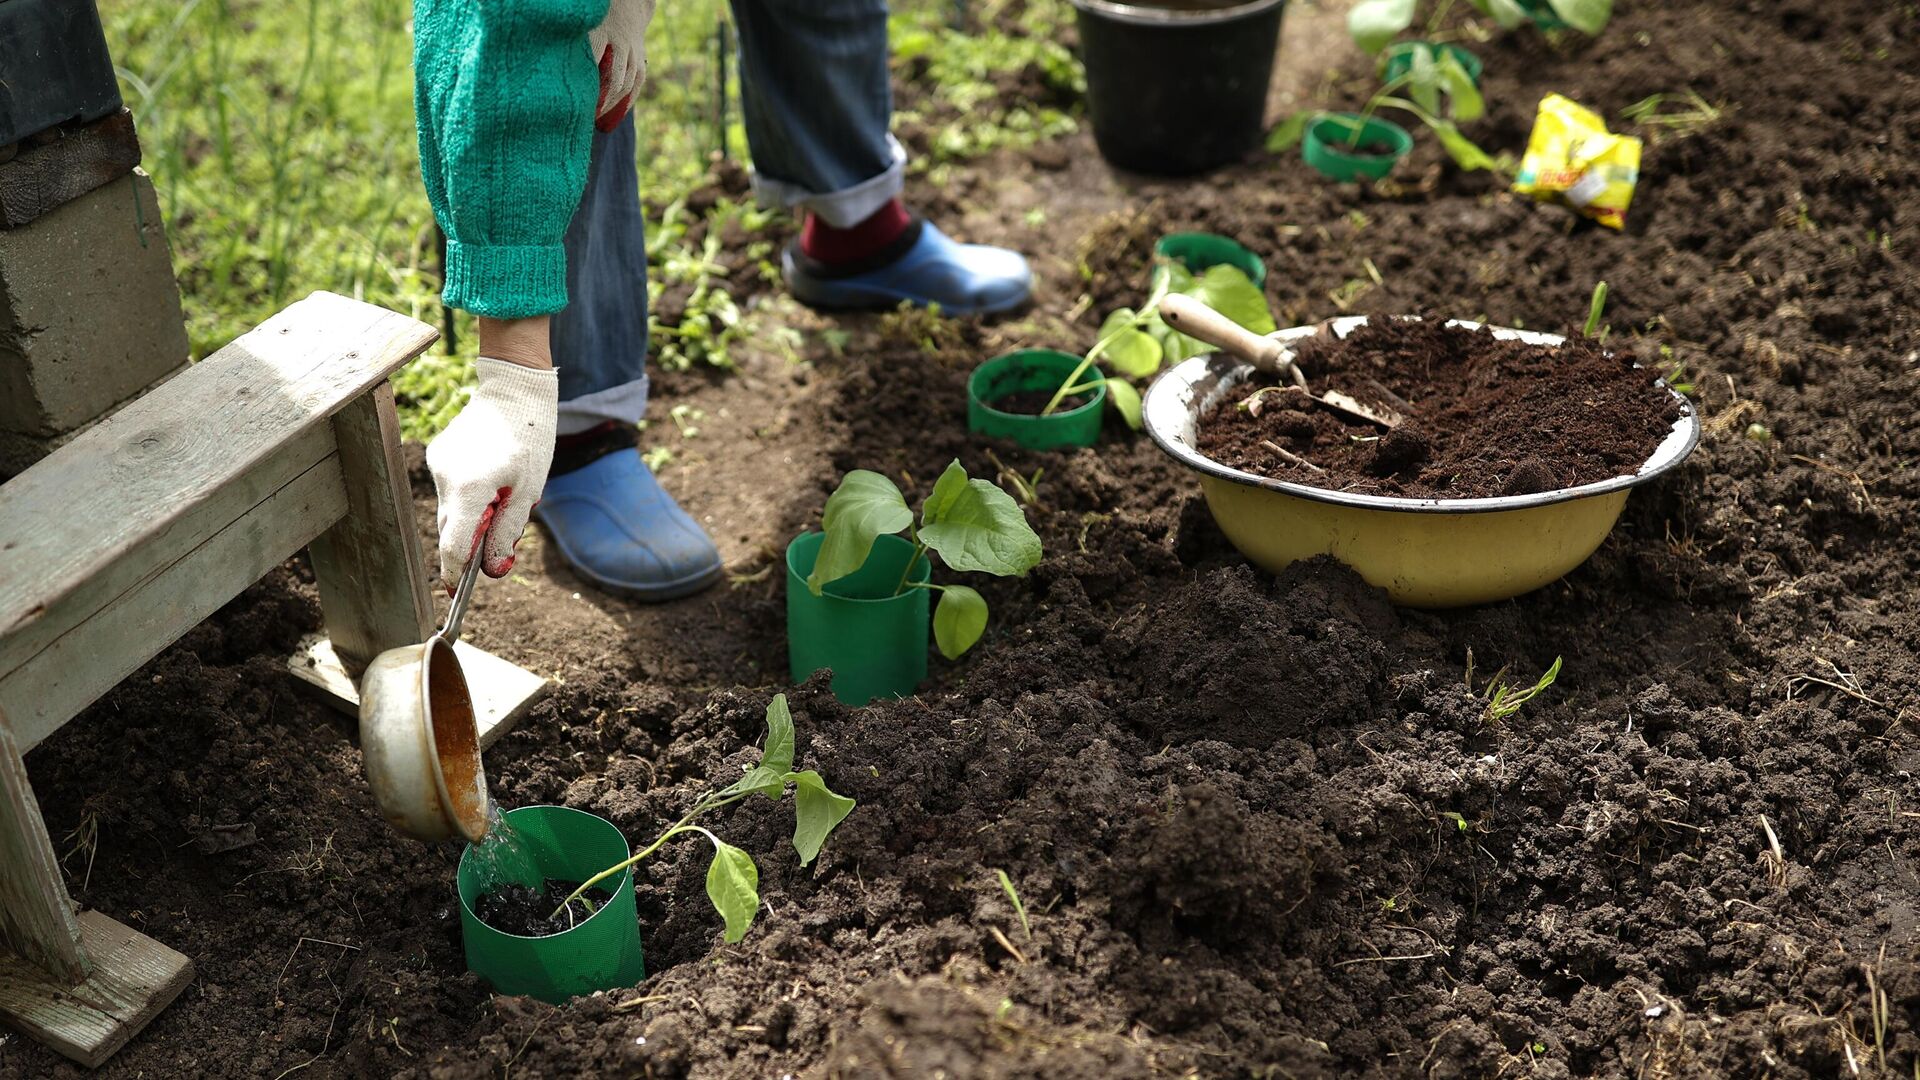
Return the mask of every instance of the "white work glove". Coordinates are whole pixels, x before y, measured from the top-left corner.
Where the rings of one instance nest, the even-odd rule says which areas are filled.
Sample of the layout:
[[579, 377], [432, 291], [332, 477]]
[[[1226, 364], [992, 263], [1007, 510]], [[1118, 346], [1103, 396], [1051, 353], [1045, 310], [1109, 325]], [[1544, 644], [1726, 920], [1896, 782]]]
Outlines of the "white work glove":
[[596, 109], [596, 130], [610, 132], [624, 117], [646, 77], [645, 33], [654, 13], [655, 0], [611, 0], [601, 25], [589, 32], [588, 43], [591, 57], [600, 69], [600, 94]]
[[465, 408], [427, 448], [426, 459], [437, 489], [441, 578], [449, 585], [457, 582], [480, 538], [479, 532], [488, 507], [498, 504], [483, 546], [482, 571], [492, 578], [504, 577], [513, 566], [513, 550], [545, 485], [555, 443], [558, 391], [557, 372], [484, 357], [476, 360], [477, 386]]

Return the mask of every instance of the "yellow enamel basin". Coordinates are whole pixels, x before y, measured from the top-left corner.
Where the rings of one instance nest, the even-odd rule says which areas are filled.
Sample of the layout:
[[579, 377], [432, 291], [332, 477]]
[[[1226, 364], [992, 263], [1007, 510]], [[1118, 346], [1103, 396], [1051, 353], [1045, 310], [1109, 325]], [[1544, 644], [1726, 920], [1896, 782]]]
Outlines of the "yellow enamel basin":
[[[1442, 608], [1488, 603], [1517, 596], [1557, 580], [1583, 562], [1600, 545], [1619, 518], [1631, 489], [1679, 465], [1698, 443], [1701, 423], [1689, 399], [1674, 392], [1681, 412], [1670, 432], [1646, 463], [1632, 475], [1530, 495], [1467, 499], [1411, 499], [1342, 493], [1256, 475], [1212, 461], [1196, 450], [1197, 419], [1255, 373], [1250, 366], [1218, 353], [1189, 359], [1163, 374], [1144, 396], [1144, 427], [1158, 446], [1196, 472], [1213, 518], [1236, 548], [1256, 565], [1275, 572], [1298, 560], [1331, 554], [1405, 607]], [[1494, 335], [1547, 346], [1564, 342], [1559, 336], [1492, 326]], [[1284, 329], [1271, 336], [1285, 343], [1313, 335], [1319, 326]], [[1343, 336], [1366, 321], [1364, 316], [1333, 320], [1333, 331]], [[1451, 324], [1472, 328], [1480, 324], [1456, 320]]]

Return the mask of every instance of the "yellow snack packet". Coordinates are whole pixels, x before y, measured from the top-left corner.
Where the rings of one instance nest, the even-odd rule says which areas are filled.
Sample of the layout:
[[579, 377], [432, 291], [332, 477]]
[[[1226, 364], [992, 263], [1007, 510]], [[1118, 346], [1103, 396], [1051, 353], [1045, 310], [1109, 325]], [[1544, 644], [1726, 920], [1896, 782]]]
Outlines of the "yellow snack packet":
[[1532, 132], [1512, 189], [1542, 201], [1560, 202], [1614, 230], [1620, 230], [1637, 181], [1643, 143], [1636, 137], [1609, 134], [1602, 117], [1562, 95], [1550, 94], [1541, 101]]

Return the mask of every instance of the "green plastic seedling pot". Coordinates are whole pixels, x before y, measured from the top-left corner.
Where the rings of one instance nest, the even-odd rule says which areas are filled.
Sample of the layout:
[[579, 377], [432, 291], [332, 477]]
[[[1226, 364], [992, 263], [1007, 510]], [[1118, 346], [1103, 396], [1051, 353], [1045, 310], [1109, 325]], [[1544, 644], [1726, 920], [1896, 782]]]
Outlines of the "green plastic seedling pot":
[[1382, 78], [1384, 82], [1391, 82], [1408, 74], [1412, 66], [1412, 53], [1415, 46], [1424, 45], [1437, 52], [1453, 55], [1470, 77], [1475, 86], [1479, 86], [1483, 69], [1482, 61], [1472, 52], [1460, 46], [1452, 44], [1439, 44], [1423, 41], [1408, 41], [1394, 43], [1385, 51]]
[[[1011, 394], [1027, 391], [1051, 393], [1057, 390], [1083, 359], [1057, 350], [1033, 349], [1007, 353], [981, 364], [968, 380], [968, 425], [971, 432], [1010, 440], [1031, 450], [1093, 446], [1099, 435], [1107, 392], [1103, 382], [1096, 383], [1087, 402], [1046, 416], [1002, 411], [991, 404]], [[1089, 367], [1082, 380], [1100, 378], [1097, 367]]]
[[[1412, 148], [1412, 135], [1399, 125], [1377, 117], [1362, 118], [1353, 114], [1322, 114], [1308, 125], [1302, 143], [1303, 158], [1309, 165], [1329, 178], [1340, 181], [1350, 181], [1363, 176], [1375, 180], [1385, 177]], [[1386, 144], [1392, 152], [1384, 154], [1360, 154], [1349, 148], [1354, 124], [1361, 124], [1360, 145]]]
[[1229, 238], [1209, 233], [1188, 232], [1166, 234], [1155, 244], [1155, 256], [1178, 261], [1196, 276], [1214, 265], [1228, 264], [1239, 268], [1256, 285], [1263, 285], [1267, 272], [1264, 262], [1257, 254]]
[[926, 677], [930, 626], [929, 589], [910, 587], [929, 580], [931, 566], [923, 554], [908, 575], [909, 587], [896, 593], [915, 546], [897, 535], [878, 536], [866, 563], [853, 574], [825, 586], [821, 596], [814, 596], [806, 584], [826, 534], [815, 532], [801, 534], [786, 549], [789, 670], [796, 684], [823, 668], [833, 671], [831, 688], [838, 701], [859, 707], [878, 697], [909, 697]]
[[[485, 978], [498, 993], [529, 996], [554, 1004], [599, 990], [637, 985], [645, 976], [631, 870], [621, 874], [611, 899], [594, 914], [567, 931], [546, 937], [524, 937], [497, 931], [477, 918], [473, 905], [496, 883], [486, 877], [470, 845], [460, 859], [457, 875], [465, 955], [469, 969]], [[560, 806], [540, 805], [508, 810], [504, 816], [525, 843], [540, 876], [578, 883], [630, 857], [628, 841], [611, 822], [592, 814]], [[540, 881], [521, 881], [538, 889]]]

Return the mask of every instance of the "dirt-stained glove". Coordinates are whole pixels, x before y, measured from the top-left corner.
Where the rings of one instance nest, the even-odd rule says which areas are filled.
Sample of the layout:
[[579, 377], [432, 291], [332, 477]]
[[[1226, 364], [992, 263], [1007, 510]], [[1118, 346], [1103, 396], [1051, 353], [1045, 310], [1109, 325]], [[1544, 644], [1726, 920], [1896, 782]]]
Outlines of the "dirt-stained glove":
[[596, 108], [596, 130], [609, 132], [618, 125], [629, 109], [646, 76], [645, 33], [653, 15], [656, 0], [611, 0], [602, 24], [589, 33], [588, 42], [591, 56], [599, 66], [601, 78], [599, 98]]
[[[465, 408], [428, 447], [426, 459], [437, 489], [440, 570], [443, 581], [451, 585], [459, 579], [481, 528], [487, 528], [482, 571], [492, 578], [505, 577], [514, 563], [514, 548], [545, 485], [554, 447], [558, 390], [557, 373], [484, 357], [476, 360], [477, 386]], [[484, 511], [497, 503], [497, 511], [488, 527]]]

